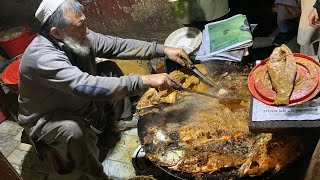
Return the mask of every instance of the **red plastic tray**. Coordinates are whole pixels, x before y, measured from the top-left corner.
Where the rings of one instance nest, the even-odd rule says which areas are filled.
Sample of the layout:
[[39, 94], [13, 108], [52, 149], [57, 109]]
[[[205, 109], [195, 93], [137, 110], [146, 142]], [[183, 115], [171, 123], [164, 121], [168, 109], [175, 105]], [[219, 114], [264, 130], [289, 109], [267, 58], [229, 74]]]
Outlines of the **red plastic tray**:
[[[290, 97], [289, 104], [288, 106], [299, 104], [308, 101], [314, 97], [319, 93], [320, 89], [320, 65], [317, 61], [310, 57], [299, 53], [293, 53], [296, 58], [297, 66], [297, 73], [295, 81], [295, 85], [292, 93]], [[248, 83], [249, 89], [251, 93], [255, 98], [264, 103], [268, 105], [274, 105], [273, 102], [276, 96], [276, 92], [272, 88], [271, 82], [269, 78], [268, 79], [267, 65], [266, 65], [270, 58], [267, 58], [258, 65], [253, 68], [250, 73], [248, 79]]]

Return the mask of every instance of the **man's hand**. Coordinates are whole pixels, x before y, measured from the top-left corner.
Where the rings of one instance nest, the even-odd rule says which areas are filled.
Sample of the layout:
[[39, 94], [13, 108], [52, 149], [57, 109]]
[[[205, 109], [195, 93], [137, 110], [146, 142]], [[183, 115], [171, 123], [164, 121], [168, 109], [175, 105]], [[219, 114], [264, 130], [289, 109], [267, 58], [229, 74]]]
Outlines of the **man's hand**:
[[180, 58], [183, 58], [188, 61], [192, 64], [192, 62], [189, 58], [188, 54], [181, 48], [175, 48], [167, 47], [164, 49], [164, 53], [168, 56], [168, 58], [171, 60], [183, 66], [185, 66], [185, 64], [183, 60]]
[[160, 73], [162, 74], [157, 74], [145, 75], [141, 76], [143, 83], [145, 86], [155, 88], [159, 90], [164, 90], [169, 89], [175, 85], [181, 86], [181, 83], [179, 82], [170, 75], [165, 73]]
[[309, 20], [309, 24], [310, 26], [315, 28], [319, 26], [320, 24], [318, 24], [319, 20], [319, 16], [317, 11], [314, 7], [313, 9], [309, 15], [308, 18]]

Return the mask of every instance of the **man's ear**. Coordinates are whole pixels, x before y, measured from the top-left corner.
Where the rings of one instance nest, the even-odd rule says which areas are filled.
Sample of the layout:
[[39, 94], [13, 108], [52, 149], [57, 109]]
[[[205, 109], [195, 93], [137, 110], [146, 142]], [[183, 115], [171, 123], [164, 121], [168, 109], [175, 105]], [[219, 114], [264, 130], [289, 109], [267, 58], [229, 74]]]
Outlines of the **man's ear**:
[[57, 28], [56, 27], [52, 27], [50, 31], [50, 35], [54, 37], [54, 38], [58, 40], [62, 40], [62, 38], [61, 34]]

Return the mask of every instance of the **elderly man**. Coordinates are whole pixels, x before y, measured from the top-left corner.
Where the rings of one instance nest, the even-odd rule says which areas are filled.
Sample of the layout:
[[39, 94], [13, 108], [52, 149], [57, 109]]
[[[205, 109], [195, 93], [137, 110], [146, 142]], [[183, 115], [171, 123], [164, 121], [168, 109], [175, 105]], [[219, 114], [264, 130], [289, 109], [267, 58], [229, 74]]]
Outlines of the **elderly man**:
[[[67, 179], [76, 179], [97, 178], [104, 175], [102, 166], [98, 159], [97, 134], [102, 133], [105, 128], [107, 122], [118, 120], [122, 116], [126, 103], [125, 98], [143, 93], [147, 88], [152, 87], [162, 90], [170, 88], [174, 85], [181, 85], [174, 78], [167, 74], [154, 74], [141, 76], [137, 75], [116, 77], [104, 77], [98, 75], [95, 57], [118, 58], [140, 58], [149, 59], [153, 57], [167, 55], [171, 60], [183, 65], [181, 58], [189, 59], [184, 50], [177, 48], [171, 48], [155, 43], [151, 43], [135, 40], [123, 39], [99, 34], [89, 30], [86, 25], [86, 18], [83, 12], [84, 8], [80, 3], [74, 0], [43, 0], [36, 12], [35, 16], [42, 24], [40, 35], [35, 38], [26, 50], [22, 58], [20, 68], [19, 123], [25, 128], [38, 152], [45, 146], [51, 152], [52, 159], [56, 161], [55, 166], [59, 173], [68, 175], [73, 173], [73, 177]], [[112, 72], [106, 75], [113, 76]]]

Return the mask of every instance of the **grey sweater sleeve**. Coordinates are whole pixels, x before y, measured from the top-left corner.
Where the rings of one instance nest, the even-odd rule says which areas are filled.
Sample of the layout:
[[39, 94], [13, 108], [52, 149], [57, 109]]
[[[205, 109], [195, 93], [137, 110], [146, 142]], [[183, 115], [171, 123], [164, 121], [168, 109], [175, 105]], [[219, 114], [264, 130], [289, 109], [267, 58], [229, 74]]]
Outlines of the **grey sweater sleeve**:
[[139, 76], [135, 75], [131, 76], [115, 77], [104, 77], [89, 75], [88, 73], [82, 72], [78, 67], [71, 65], [64, 53], [58, 52], [52, 52], [52, 54], [46, 54], [39, 58], [37, 72], [41, 74], [35, 80], [44, 85], [71, 95], [77, 95], [86, 98], [96, 100], [112, 100], [121, 99], [127, 96], [132, 96], [140, 94], [144, 92], [143, 82]]
[[91, 41], [92, 47], [97, 57], [113, 58], [124, 59], [130, 59], [134, 58], [139, 59], [149, 59], [160, 56], [164, 56], [164, 50], [165, 46], [154, 42], [147, 42], [138, 40], [128, 39], [124, 39], [111, 36], [107, 36], [97, 33], [90, 31], [88, 35], [89, 40]]

